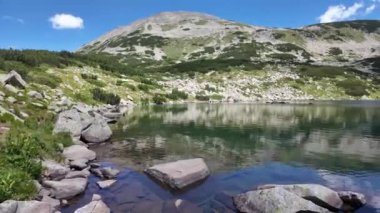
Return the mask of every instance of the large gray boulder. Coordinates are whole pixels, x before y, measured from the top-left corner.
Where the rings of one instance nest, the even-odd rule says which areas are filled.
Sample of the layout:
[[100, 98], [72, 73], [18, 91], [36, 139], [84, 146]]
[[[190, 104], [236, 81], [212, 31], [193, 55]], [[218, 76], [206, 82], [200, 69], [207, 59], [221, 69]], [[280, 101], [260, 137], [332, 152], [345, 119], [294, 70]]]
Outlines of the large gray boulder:
[[34, 212], [43, 213], [52, 213], [53, 209], [49, 203], [37, 201], [21, 201], [9, 200], [0, 204], [0, 212], [3, 213], [30, 213]]
[[110, 213], [110, 210], [106, 204], [102, 201], [100, 196], [95, 194], [96, 195], [93, 195], [92, 201], [88, 204], [76, 210], [74, 213]]
[[64, 179], [60, 181], [44, 181], [43, 184], [46, 187], [50, 188], [52, 193], [52, 196], [58, 199], [66, 199], [71, 198], [81, 193], [86, 189], [87, 183], [87, 178], [75, 178], [71, 179]]
[[56, 179], [63, 178], [70, 170], [69, 168], [62, 165], [54, 161], [50, 160], [44, 160], [43, 162], [42, 160], [42, 165], [45, 170], [44, 171], [44, 175], [52, 179]]
[[16, 71], [13, 70], [7, 74], [4, 78], [3, 80], [3, 84], [9, 84], [13, 86], [21, 88], [25, 88], [27, 85], [27, 84], [23, 79]]
[[327, 208], [331, 210], [337, 210], [341, 208], [343, 203], [343, 202], [339, 196], [338, 193], [324, 186], [317, 184], [296, 184], [292, 185], [266, 185], [258, 187], [259, 189], [272, 188], [272, 187], [285, 189], [286, 190], [300, 197], [304, 198], [313, 202], [320, 206]]
[[93, 160], [96, 158], [96, 154], [94, 151], [90, 150], [84, 146], [80, 145], [73, 145], [69, 147], [64, 148], [63, 155], [66, 159], [74, 161], [76, 160], [85, 159], [89, 161]]
[[210, 173], [208, 168], [206, 164], [202, 158], [196, 158], [198, 159], [181, 160], [174, 162], [167, 163], [156, 165], [145, 170], [145, 172], [160, 181], [167, 184], [171, 187], [177, 189], [181, 189], [203, 179], [207, 177]]
[[105, 120], [99, 115], [95, 115], [94, 121], [93, 121], [89, 127], [82, 131], [81, 137], [85, 140], [83, 141], [94, 143], [98, 143], [106, 141], [112, 136], [112, 131], [111, 129]]
[[82, 130], [86, 128], [91, 124], [92, 120], [91, 116], [81, 113], [74, 109], [70, 109], [72, 110], [67, 110], [60, 113], [56, 122], [55, 125], [53, 132], [56, 133], [66, 132], [71, 134], [71, 136], [75, 137], [79, 137], [81, 134]]
[[305, 199], [280, 187], [275, 187], [266, 189], [251, 191], [238, 195], [233, 198], [235, 204], [237, 208], [241, 212], [251, 213], [262, 212], [271, 212], [292, 213], [304, 211], [317, 212], [322, 213], [331, 211], [318, 206], [312, 202]]

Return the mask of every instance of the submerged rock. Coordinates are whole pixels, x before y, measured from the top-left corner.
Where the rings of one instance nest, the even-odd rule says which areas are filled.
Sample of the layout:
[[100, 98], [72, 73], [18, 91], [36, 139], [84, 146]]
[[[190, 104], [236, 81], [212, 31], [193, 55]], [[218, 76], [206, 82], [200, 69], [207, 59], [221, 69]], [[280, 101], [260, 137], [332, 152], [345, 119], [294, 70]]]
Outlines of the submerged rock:
[[155, 213], [177, 212], [186, 213], [202, 213], [203, 211], [202, 209], [190, 202], [179, 199], [175, 200], [163, 201], [148, 201], [142, 202], [137, 204], [133, 210], [133, 212]]
[[272, 212], [291, 213], [304, 211], [319, 212], [319, 213], [330, 212], [330, 211], [319, 206], [318, 206], [312, 202], [305, 199], [280, 187], [275, 187], [271, 188], [251, 191], [246, 193], [240, 194], [234, 197], [234, 202], [237, 208], [241, 212]]
[[57, 198], [58, 199], [62, 199], [71, 198], [81, 193], [86, 189], [87, 183], [87, 179], [85, 178], [74, 178], [72, 179], [64, 179], [60, 181], [45, 181], [44, 180], [43, 185], [51, 189], [53, 197]]
[[121, 172], [117, 169], [114, 169], [110, 167], [107, 167], [103, 168], [95, 168], [91, 169], [91, 172], [95, 175], [101, 178], [109, 179], [113, 179]]
[[338, 192], [339, 197], [341, 198], [344, 204], [342, 208], [342, 210], [347, 211], [353, 211], [360, 208], [365, 205], [367, 201], [366, 200], [365, 196], [363, 194], [349, 191], [340, 191], [342, 192]]
[[77, 160], [81, 159], [85, 159], [89, 161], [93, 160], [96, 158], [96, 154], [94, 151], [90, 150], [84, 146], [78, 145], [72, 145], [72, 146], [65, 148], [63, 152], [63, 155], [66, 159], [74, 161]]
[[102, 201], [100, 196], [95, 194], [96, 195], [93, 195], [92, 201], [88, 204], [76, 210], [74, 213], [110, 213], [110, 210], [106, 204]]
[[311, 201], [316, 204], [325, 208], [327, 208], [334, 211], [338, 210], [342, 207], [343, 203], [338, 194], [338, 193], [324, 186], [317, 184], [295, 184], [293, 185], [266, 185], [258, 187], [259, 189], [272, 188], [282, 188], [298, 196]]
[[3, 213], [32, 213], [36, 212], [41, 213], [52, 213], [53, 209], [49, 203], [37, 201], [21, 201], [9, 200], [0, 204], [0, 212]]
[[145, 170], [145, 172], [160, 181], [167, 184], [172, 188], [181, 189], [203, 179], [207, 177], [210, 173], [208, 168], [203, 159], [199, 158], [195, 159], [183, 160], [167, 163], [156, 165]]

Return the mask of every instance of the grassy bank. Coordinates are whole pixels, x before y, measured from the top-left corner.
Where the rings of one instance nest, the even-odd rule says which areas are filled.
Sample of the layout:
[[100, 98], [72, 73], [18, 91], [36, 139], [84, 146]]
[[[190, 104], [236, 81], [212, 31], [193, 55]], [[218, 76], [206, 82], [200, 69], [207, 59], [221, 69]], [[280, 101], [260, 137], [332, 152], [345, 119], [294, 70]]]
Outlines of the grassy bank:
[[60, 147], [72, 144], [71, 137], [67, 134], [60, 134], [54, 135], [52, 134], [54, 118], [54, 115], [49, 113], [35, 113], [38, 114], [29, 118], [22, 123], [11, 119], [6, 123], [10, 126], [10, 130], [0, 142], [0, 202], [10, 199], [23, 200], [32, 198], [36, 192], [36, 187], [33, 181], [39, 178], [43, 171], [40, 160], [49, 159], [62, 160], [59, 154]]

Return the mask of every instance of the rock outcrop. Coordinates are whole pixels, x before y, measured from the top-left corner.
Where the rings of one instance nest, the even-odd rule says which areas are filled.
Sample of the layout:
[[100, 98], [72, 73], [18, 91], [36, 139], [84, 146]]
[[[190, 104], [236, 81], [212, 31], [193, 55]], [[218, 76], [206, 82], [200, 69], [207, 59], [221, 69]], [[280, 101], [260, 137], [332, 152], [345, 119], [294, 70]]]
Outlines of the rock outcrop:
[[145, 172], [160, 181], [167, 184], [171, 187], [177, 189], [181, 189], [186, 187], [207, 177], [210, 173], [208, 168], [206, 164], [203, 159], [199, 158], [195, 159], [183, 160], [167, 163], [156, 165], [145, 170]]
[[63, 156], [67, 159], [73, 161], [83, 159], [85, 159], [89, 161], [93, 160], [96, 158], [96, 154], [94, 151], [90, 150], [84, 146], [80, 145], [72, 145], [72, 146], [65, 148], [63, 152]]

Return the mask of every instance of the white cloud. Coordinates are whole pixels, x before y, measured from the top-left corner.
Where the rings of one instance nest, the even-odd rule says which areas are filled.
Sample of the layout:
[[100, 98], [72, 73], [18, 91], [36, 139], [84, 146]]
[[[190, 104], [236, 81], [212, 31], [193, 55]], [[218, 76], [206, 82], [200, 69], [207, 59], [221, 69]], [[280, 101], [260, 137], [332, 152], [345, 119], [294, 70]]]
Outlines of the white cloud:
[[365, 11], [366, 16], [367, 15], [371, 13], [375, 10], [376, 6], [377, 5], [373, 4], [369, 6], [368, 6]]
[[57, 14], [50, 18], [49, 20], [52, 24], [52, 27], [55, 29], [80, 29], [84, 28], [84, 22], [82, 18], [81, 17], [77, 17], [70, 14], [66, 14], [62, 13], [63, 14]]
[[19, 22], [17, 23], [24, 24], [25, 23], [23, 19], [11, 16], [2, 16], [2, 19], [5, 20]]
[[362, 3], [356, 3], [349, 7], [345, 7], [347, 6], [341, 4], [341, 5], [330, 6], [325, 13], [320, 16], [319, 19], [321, 23], [325, 23], [329, 22], [340, 21], [348, 19], [356, 15], [360, 9], [364, 7], [364, 4]]

